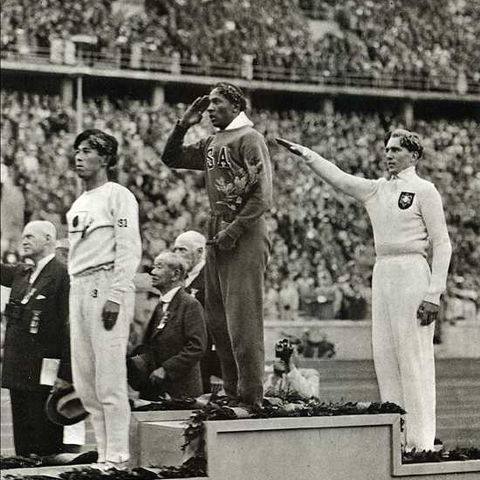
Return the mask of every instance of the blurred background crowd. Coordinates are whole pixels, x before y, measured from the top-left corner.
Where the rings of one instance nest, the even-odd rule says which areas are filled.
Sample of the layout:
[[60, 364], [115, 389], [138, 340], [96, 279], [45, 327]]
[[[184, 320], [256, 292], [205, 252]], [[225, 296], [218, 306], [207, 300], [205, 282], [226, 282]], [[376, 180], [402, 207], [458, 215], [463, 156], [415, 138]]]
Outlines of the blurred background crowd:
[[117, 8], [120, 2], [111, 0], [3, 0], [1, 46], [5, 57], [10, 52], [26, 54], [39, 47], [46, 49], [67, 47], [67, 43], [79, 35], [83, 36], [84, 49], [91, 49], [94, 54], [111, 58], [124, 54], [129, 59], [121, 65], [131, 68], [148, 68], [151, 63], [163, 59], [185, 61], [201, 67], [208, 74], [210, 64], [259, 66], [270, 72], [274, 69], [286, 69], [291, 72], [300, 71], [302, 80], [360, 74], [374, 79], [381, 75], [396, 79], [413, 75], [425, 80], [431, 89], [446, 79], [454, 81], [459, 91], [465, 91], [470, 81], [480, 81], [480, 55], [478, 45], [480, 30], [480, 0], [398, 0], [394, 2], [314, 0], [145, 0], [145, 8], [137, 10]]
[[[377, 114], [353, 112], [325, 114], [312, 111], [286, 111], [261, 109], [248, 112], [257, 127], [269, 143], [274, 171], [274, 199], [270, 222], [273, 238], [273, 250], [267, 276], [266, 315], [272, 318], [295, 319], [300, 311], [319, 318], [369, 318], [370, 280], [374, 258], [372, 235], [367, 216], [362, 205], [341, 195], [311, 175], [310, 171], [275, 144], [275, 137], [282, 136], [311, 147], [331, 159], [348, 172], [376, 179], [384, 174], [383, 138], [386, 128], [401, 125], [400, 120]], [[19, 241], [24, 222], [35, 219], [51, 220], [57, 227], [62, 238], [66, 236], [65, 215], [78, 192], [76, 176], [71, 169], [75, 132], [75, 110], [62, 105], [59, 97], [26, 93], [21, 91], [1, 90], [2, 242], [3, 261], [17, 262]], [[133, 191], [139, 202], [144, 252], [142, 268], [147, 268], [157, 253], [170, 245], [178, 234], [190, 227], [204, 232], [208, 213], [208, 205], [202, 173], [171, 170], [163, 165], [160, 158], [168, 133], [187, 106], [166, 104], [154, 109], [146, 103], [136, 100], [103, 97], [85, 100], [83, 128], [100, 128], [113, 134], [120, 141], [119, 181]], [[473, 119], [457, 120], [416, 120], [411, 127], [423, 137], [425, 152], [418, 168], [420, 175], [435, 183], [442, 196], [454, 251], [450, 270], [447, 315], [452, 320], [466, 316], [465, 308], [476, 309], [476, 294], [479, 290], [480, 251], [478, 247], [480, 191], [480, 175], [475, 164], [480, 157], [479, 123]], [[208, 118], [188, 132], [187, 143], [212, 132]]]

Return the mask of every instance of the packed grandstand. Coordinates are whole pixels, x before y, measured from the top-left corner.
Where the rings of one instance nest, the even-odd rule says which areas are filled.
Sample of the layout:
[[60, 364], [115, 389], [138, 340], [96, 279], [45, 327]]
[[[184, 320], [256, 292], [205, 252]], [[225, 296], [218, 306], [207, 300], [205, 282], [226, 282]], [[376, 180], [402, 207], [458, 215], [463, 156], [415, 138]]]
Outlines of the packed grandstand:
[[[275, 68], [288, 72], [304, 72], [307, 77], [288, 77], [293, 82], [358, 74], [373, 78], [418, 78], [418, 88], [442, 90], [441, 85], [453, 85], [455, 89], [479, 88], [480, 66], [478, 39], [480, 32], [480, 2], [456, 0], [402, 1], [388, 7], [382, 2], [351, 0], [347, 2], [270, 0], [218, 1], [169, 0], [146, 3], [146, 8], [128, 15], [113, 2], [41, 0], [42, 8], [30, 0], [6, 0], [2, 7], [2, 59], [18, 58], [43, 48], [50, 51], [56, 39], [67, 41], [73, 35], [94, 36], [97, 59], [120, 52], [141, 52], [138, 68], [148, 68], [147, 58], [175, 58], [197, 65], [208, 76], [208, 64], [242, 65], [248, 55], [254, 67], [262, 67], [267, 74]], [[281, 135], [317, 150], [351, 173], [375, 179], [383, 174], [383, 137], [387, 128], [403, 125], [403, 118], [353, 110], [325, 113], [316, 111], [255, 107], [248, 112], [260, 132], [268, 139], [274, 170], [274, 205], [270, 218], [274, 246], [268, 272], [268, 284], [278, 290], [285, 279], [299, 280], [315, 289], [326, 281], [342, 292], [344, 306], [333, 314], [349, 318], [355, 314], [349, 306], [369, 300], [370, 277], [374, 258], [371, 229], [362, 206], [322, 183], [275, 145], [274, 138]], [[155, 255], [187, 227], [204, 230], [208, 209], [202, 174], [170, 170], [159, 160], [168, 134], [186, 105], [166, 103], [157, 108], [142, 100], [106, 96], [86, 98], [83, 105], [83, 128], [99, 128], [113, 134], [121, 142], [119, 181], [133, 191], [140, 205], [145, 269]], [[12, 201], [17, 208], [24, 199], [24, 220], [45, 219], [53, 221], [65, 237], [65, 215], [77, 194], [76, 176], [70, 168], [77, 116], [73, 105], [65, 105], [58, 96], [28, 92], [19, 86], [1, 89], [2, 203], [9, 188], [16, 192]], [[419, 167], [420, 175], [435, 183], [442, 196], [454, 251], [449, 275], [450, 288], [479, 291], [480, 251], [478, 247], [480, 190], [478, 163], [480, 157], [479, 120], [472, 118], [446, 119], [441, 117], [415, 120], [410, 127], [422, 136], [426, 150]], [[2, 234], [2, 250], [4, 258], [18, 250], [18, 236]], [[212, 130], [207, 118], [187, 134], [190, 142]], [[8, 230], [15, 221], [14, 215], [1, 222]], [[320, 36], [314, 34], [315, 26], [325, 29], [328, 24], [330, 30]]]
[[[314, 0], [225, 0], [169, 0], [144, 2], [145, 7], [135, 12], [118, 7], [121, 1], [41, 0], [40, 4], [34, 0], [6, 0], [2, 3], [1, 38], [2, 54], [5, 59], [18, 54], [27, 56], [32, 52], [49, 50], [53, 45], [61, 50], [72, 38], [84, 43], [83, 48], [92, 51], [89, 57], [92, 62], [118, 61], [124, 68], [153, 69], [171, 68], [172, 59], [177, 59], [184, 68], [199, 74], [209, 75], [215, 68], [230, 76], [240, 75], [307, 82], [345, 82], [347, 78], [366, 84], [441, 90], [454, 88], [463, 91], [477, 87], [480, 79], [480, 55], [478, 45], [480, 30], [480, 0], [401, 0], [393, 2]], [[244, 71], [245, 62], [253, 64]]]

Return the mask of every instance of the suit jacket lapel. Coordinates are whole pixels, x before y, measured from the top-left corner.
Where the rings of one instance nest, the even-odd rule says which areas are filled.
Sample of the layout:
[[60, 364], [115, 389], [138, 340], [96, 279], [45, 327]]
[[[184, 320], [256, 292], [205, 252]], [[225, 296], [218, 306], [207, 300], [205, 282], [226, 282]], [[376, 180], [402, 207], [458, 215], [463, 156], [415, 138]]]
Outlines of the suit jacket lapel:
[[36, 293], [40, 292], [43, 288], [55, 278], [56, 264], [55, 266], [56, 258], [47, 263], [33, 283], [31, 288], [35, 290]]
[[27, 295], [30, 289], [30, 284], [29, 282], [30, 276], [35, 267], [29, 264], [23, 264], [16, 266], [17, 270], [14, 275], [14, 280], [12, 284], [12, 298], [17, 298], [15, 299], [22, 300]]
[[205, 281], [204, 278], [204, 271], [205, 267], [203, 267], [198, 274], [191, 283], [188, 288], [188, 290], [195, 289], [197, 289], [197, 291], [201, 288]]

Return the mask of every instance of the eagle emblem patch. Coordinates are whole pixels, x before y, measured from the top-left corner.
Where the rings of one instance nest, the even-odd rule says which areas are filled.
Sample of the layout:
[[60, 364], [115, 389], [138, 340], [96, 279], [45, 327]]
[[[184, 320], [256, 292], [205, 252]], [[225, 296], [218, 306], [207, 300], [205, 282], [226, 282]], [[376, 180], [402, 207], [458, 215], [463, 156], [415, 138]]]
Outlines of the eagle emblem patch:
[[403, 210], [407, 209], [412, 205], [415, 194], [416, 193], [408, 192], [401, 192], [401, 193], [398, 200], [398, 207]]

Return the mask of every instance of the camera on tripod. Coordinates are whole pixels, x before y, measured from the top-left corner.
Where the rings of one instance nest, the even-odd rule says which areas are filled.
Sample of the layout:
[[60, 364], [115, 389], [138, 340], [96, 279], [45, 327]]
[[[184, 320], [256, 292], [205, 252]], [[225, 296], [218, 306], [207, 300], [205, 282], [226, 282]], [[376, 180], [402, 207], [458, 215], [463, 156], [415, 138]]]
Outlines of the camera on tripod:
[[289, 339], [283, 339], [278, 341], [275, 345], [275, 357], [280, 359], [284, 361], [287, 366], [289, 365], [289, 361], [294, 349], [293, 345]]

